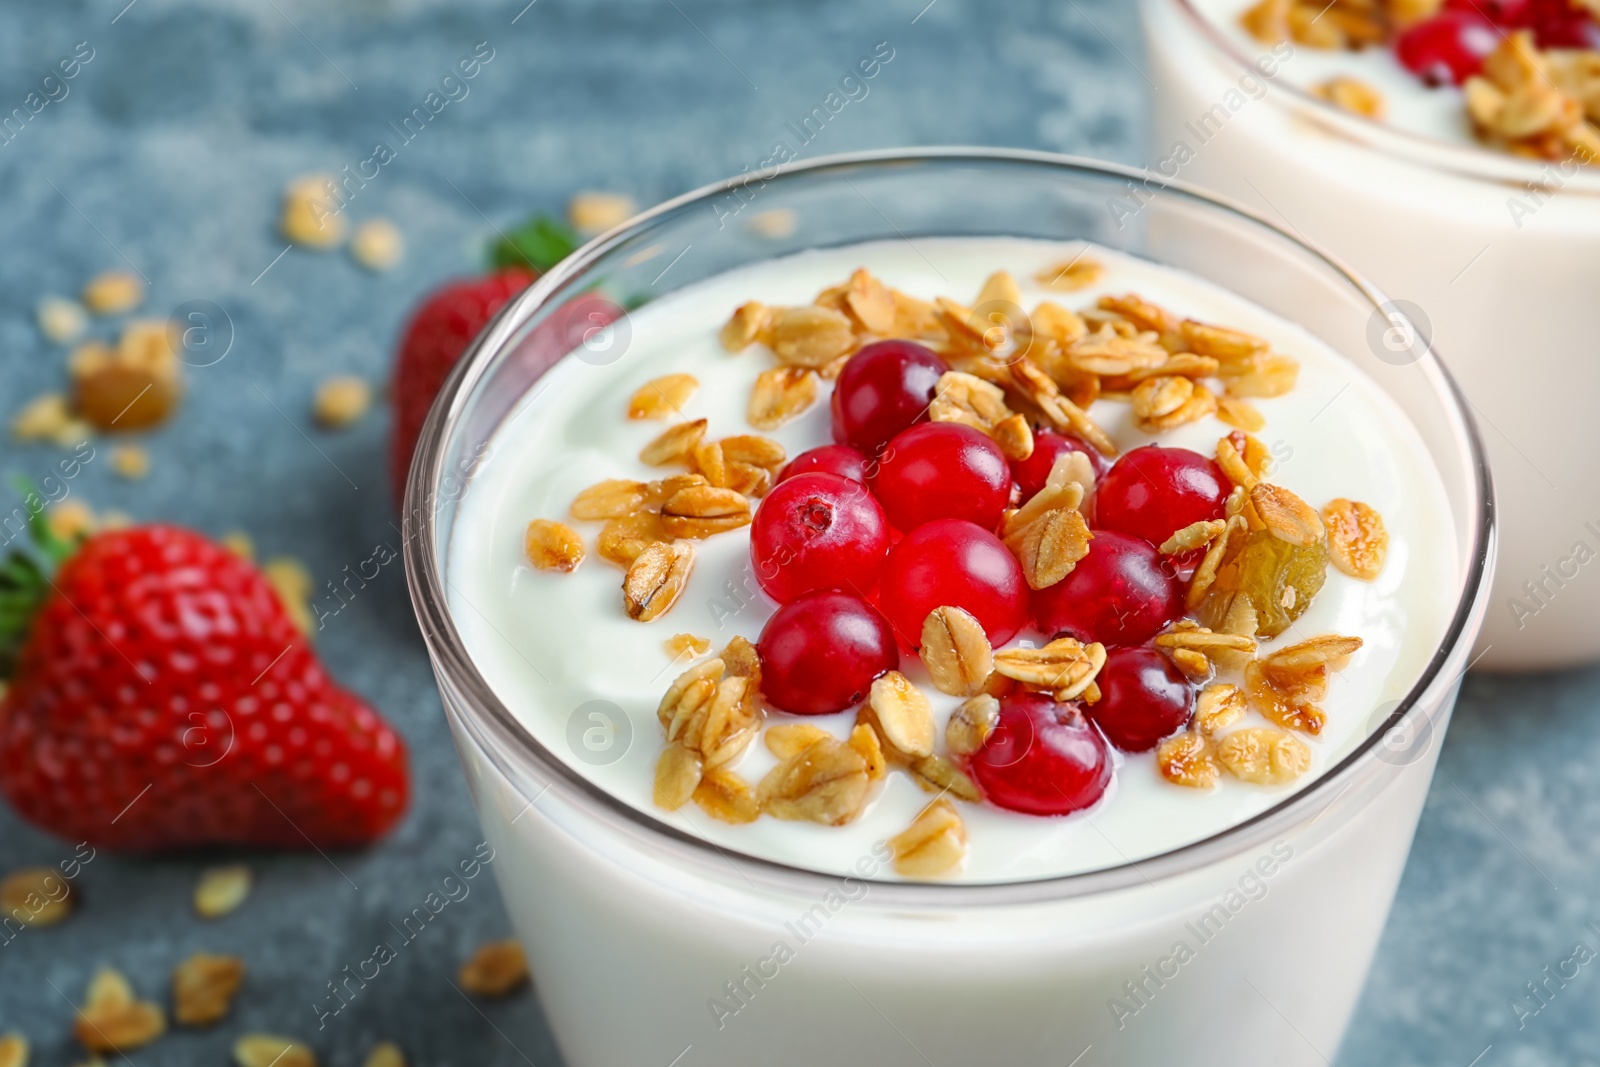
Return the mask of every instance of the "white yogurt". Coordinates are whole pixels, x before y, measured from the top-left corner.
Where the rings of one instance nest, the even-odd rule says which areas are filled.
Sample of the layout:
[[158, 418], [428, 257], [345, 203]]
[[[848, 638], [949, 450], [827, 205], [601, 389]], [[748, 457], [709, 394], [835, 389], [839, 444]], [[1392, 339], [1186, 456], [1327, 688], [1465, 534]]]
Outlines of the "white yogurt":
[[[1390, 537], [1389, 559], [1377, 582], [1361, 582], [1333, 570], [1313, 606], [1275, 645], [1329, 632], [1358, 635], [1366, 645], [1330, 686], [1325, 734], [1311, 741], [1314, 767], [1296, 786], [1270, 790], [1227, 779], [1211, 792], [1186, 789], [1161, 781], [1150, 753], [1121, 756], [1113, 788], [1094, 809], [1066, 818], [1032, 818], [985, 805], [960, 805], [972, 841], [964, 881], [1005, 882], [1071, 874], [1143, 859], [1216, 834], [1267, 809], [1347, 754], [1413, 685], [1443, 639], [1455, 602], [1459, 568], [1444, 490], [1420, 440], [1399, 410], [1372, 382], [1308, 333], [1211, 284], [1131, 257], [1094, 248], [1108, 273], [1092, 291], [1054, 294], [1031, 283], [1034, 271], [1078, 253], [1079, 248], [1015, 239], [932, 239], [821, 250], [736, 270], [653, 302], [631, 315], [631, 344], [621, 360], [601, 368], [571, 358], [558, 365], [506, 420], [456, 514], [447, 568], [452, 615], [478, 667], [502, 701], [546, 746], [606, 791], [648, 814], [729, 849], [827, 873], [847, 873], [880, 842], [905, 828], [929, 797], [904, 775], [891, 775], [862, 818], [841, 829], [767, 819], [735, 827], [710, 819], [692, 805], [668, 814], [650, 803], [654, 764], [663, 743], [654, 707], [685, 662], [673, 662], [662, 643], [679, 631], [708, 637], [719, 647], [737, 633], [754, 640], [774, 608], [751, 580], [747, 529], [701, 541], [689, 589], [671, 611], [649, 625], [628, 620], [622, 609], [619, 570], [593, 554], [573, 575], [537, 572], [525, 562], [522, 535], [531, 518], [562, 519], [578, 491], [605, 478], [660, 478], [636, 456], [664, 424], [626, 420], [627, 399], [646, 381], [668, 372], [690, 372], [702, 383], [683, 415], [709, 418], [711, 437], [751, 432], [743, 417], [752, 382], [774, 362], [759, 346], [731, 356], [719, 346], [717, 332], [735, 306], [753, 298], [771, 305], [803, 304], [862, 265], [893, 286], [927, 299], [942, 295], [969, 301], [992, 270], [1009, 269], [1022, 283], [1027, 308], [1043, 298], [1088, 308], [1100, 294], [1136, 292], [1180, 314], [1257, 333], [1302, 363], [1299, 385], [1288, 396], [1257, 402], [1269, 422], [1260, 436], [1279, 460], [1272, 477], [1317, 506], [1339, 495], [1368, 502], [1383, 515]], [[830, 442], [826, 394], [809, 413], [773, 434], [793, 454]], [[1124, 450], [1151, 441], [1132, 428], [1126, 403], [1101, 402], [1091, 412]], [[1210, 418], [1159, 438], [1209, 455], [1228, 427]], [[939, 726], [959, 701], [936, 694], [914, 656], [901, 667], [934, 697]], [[774, 761], [758, 743], [735, 769], [755, 782]], [[854, 718], [848, 713], [808, 720], [845, 737]], [[607, 718], [626, 717], [621, 736], [605, 732]], [[576, 524], [591, 547], [600, 524]]]
[[[1600, 364], [1591, 358], [1593, 293], [1600, 284], [1600, 172], [1519, 160], [1473, 143], [1461, 124], [1455, 90], [1430, 90], [1402, 77], [1391, 57], [1378, 50], [1357, 54], [1296, 48], [1259, 99], [1239, 92], [1243, 68], [1200, 34], [1177, 0], [1142, 0], [1152, 92], [1151, 161], [1169, 158], [1180, 139], [1193, 150], [1169, 175], [1220, 192], [1345, 258], [1411, 314], [1420, 315], [1441, 358], [1457, 378], [1480, 425], [1494, 473], [1500, 534], [1499, 567], [1477, 661], [1483, 667], [1522, 669], [1572, 664], [1600, 657], [1600, 569], [1587, 564], [1600, 554], [1600, 483], [1593, 478], [1591, 457], [1600, 451], [1600, 421], [1592, 416], [1590, 399], [1600, 390]], [[1432, 139], [1407, 143], [1412, 151], [1330, 126], [1327, 111], [1286, 90], [1335, 73], [1352, 74], [1384, 87], [1396, 124]], [[1252, 57], [1263, 50], [1234, 27], [1245, 0], [1201, 0], [1215, 27]], [[1203, 142], [1192, 132], [1194, 123], [1224, 101], [1223, 111]]]

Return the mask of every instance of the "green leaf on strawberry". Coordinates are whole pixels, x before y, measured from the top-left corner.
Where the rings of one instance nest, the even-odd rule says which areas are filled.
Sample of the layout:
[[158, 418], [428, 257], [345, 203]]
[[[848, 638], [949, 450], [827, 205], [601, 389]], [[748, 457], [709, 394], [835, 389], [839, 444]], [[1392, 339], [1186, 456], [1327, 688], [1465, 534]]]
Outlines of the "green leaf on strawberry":
[[576, 233], [564, 223], [548, 216], [540, 215], [506, 234], [491, 249], [491, 264], [496, 270], [511, 267], [530, 267], [540, 272], [547, 271], [573, 252], [581, 243]]

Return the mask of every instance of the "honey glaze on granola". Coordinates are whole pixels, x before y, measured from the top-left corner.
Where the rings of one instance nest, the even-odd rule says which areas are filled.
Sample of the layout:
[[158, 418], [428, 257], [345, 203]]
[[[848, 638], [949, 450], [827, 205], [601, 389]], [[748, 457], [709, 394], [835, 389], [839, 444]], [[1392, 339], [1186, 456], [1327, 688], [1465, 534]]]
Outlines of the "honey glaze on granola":
[[[633, 313], [631, 348], [609, 367], [565, 360], [503, 425], [457, 516], [448, 568], [452, 613], [478, 666], [502, 700], [554, 754], [628, 804], [726, 848], [840, 874], [888, 843], [900, 876], [995, 883], [1113, 867], [1208, 837], [1273, 805], [1347, 754], [1410, 688], [1445, 632], [1457, 570], [1442, 488], [1410, 426], [1376, 386], [1299, 328], [1198, 279], [1103, 250], [1010, 239], [923, 239], [812, 252], [737, 270], [668, 296]], [[1012, 298], [1037, 324], [1064, 309], [1094, 329], [1142, 314], [1128, 293], [1172, 314], [1178, 331], [1216, 324], [1266, 340], [1271, 358], [1233, 366], [1245, 384], [1231, 390], [1214, 355], [1226, 334], [1142, 354], [1136, 345], [1085, 346], [1079, 356], [1124, 389], [1046, 400], [1064, 420], [1070, 404], [1116, 452], [1155, 441], [1217, 457], [1235, 487], [1224, 518], [1174, 532], [1163, 549], [1200, 556], [1199, 616], [1167, 628], [1154, 644], [1188, 674], [1207, 677], [1191, 724], [1153, 752], [1115, 753], [1111, 788], [1087, 811], [1056, 818], [1016, 814], [984, 801], [962, 769], [993, 723], [995, 693], [1018, 687], [1076, 700], [1091, 697], [1106, 649], [1028, 630], [995, 649], [960, 608], [931, 612], [922, 631], [923, 656], [902, 651], [898, 671], [880, 678], [861, 707], [821, 716], [793, 716], [763, 706], [753, 643], [774, 611], [752, 574], [748, 522], [782, 460], [831, 441], [827, 403], [834, 362], [859, 342], [860, 312], [823, 314], [858, 267], [910, 299], [900, 310], [913, 319], [925, 302], [948, 330], [1008, 271]], [[1227, 593], [1241, 545], [1258, 535], [1330, 545], [1326, 576], [1303, 614], [1243, 636]], [[1055, 581], [1082, 551], [1077, 515], [1088, 465], [1061, 462], [1039, 497], [1005, 520], [1030, 583]], [[966, 412], [1006, 450], [1009, 415], [978, 387], [948, 417]], [[1296, 367], [1287, 393], [1272, 381]]]

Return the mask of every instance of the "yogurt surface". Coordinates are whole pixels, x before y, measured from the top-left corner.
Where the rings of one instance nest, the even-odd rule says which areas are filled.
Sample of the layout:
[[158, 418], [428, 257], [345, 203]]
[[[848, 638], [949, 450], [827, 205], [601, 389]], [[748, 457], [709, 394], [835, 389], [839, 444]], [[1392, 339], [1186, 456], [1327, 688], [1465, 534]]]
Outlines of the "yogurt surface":
[[[1091, 307], [1100, 295], [1134, 292], [1181, 315], [1255, 333], [1301, 363], [1298, 387], [1283, 397], [1254, 401], [1268, 421], [1258, 436], [1275, 456], [1270, 478], [1317, 507], [1338, 496], [1363, 501], [1381, 512], [1389, 534], [1388, 562], [1375, 582], [1362, 582], [1332, 569], [1312, 607], [1262, 653], [1327, 632], [1358, 636], [1366, 643], [1328, 688], [1325, 732], [1306, 741], [1313, 752], [1311, 770], [1292, 785], [1268, 789], [1224, 777], [1213, 790], [1189, 790], [1161, 779], [1152, 753], [1118, 754], [1114, 784], [1094, 808], [1063, 818], [1030, 817], [985, 804], [959, 804], [971, 842], [960, 882], [1004, 882], [1067, 875], [1141, 860], [1213, 835], [1265, 810], [1310, 783], [1366, 737], [1412, 686], [1443, 638], [1455, 605], [1458, 564], [1445, 492], [1414, 429], [1373, 381], [1304, 330], [1208, 282], [1106, 249], [1087, 250], [1107, 268], [1098, 284], [1073, 294], [1051, 291], [1033, 282], [1034, 272], [1085, 252], [1081, 246], [1010, 238], [932, 238], [822, 249], [741, 268], [655, 300], [631, 314], [631, 341], [622, 357], [603, 367], [570, 358], [555, 366], [502, 424], [462, 500], [450, 537], [446, 573], [450, 610], [475, 663], [500, 699], [555, 756], [638, 811], [731, 850], [827, 873], [845, 874], [908, 826], [931, 797], [904, 774], [889, 774], [860, 818], [842, 828], [764, 818], [740, 827], [717, 822], [691, 804], [669, 813], [651, 804], [654, 767], [664, 741], [654, 712], [663, 692], [690, 661], [670, 657], [664, 642], [678, 632], [705, 637], [718, 649], [736, 634], [755, 641], [775, 605], [758, 590], [750, 562], [748, 528], [696, 542], [697, 560], [685, 594], [669, 612], [647, 625], [626, 618], [620, 591], [622, 571], [592, 552], [600, 524], [573, 522], [567, 510], [580, 490], [608, 478], [654, 479], [670, 473], [636, 458], [666, 424], [626, 419], [627, 401], [641, 385], [666, 373], [692, 373], [701, 383], [682, 416], [709, 419], [709, 438], [752, 432], [743, 415], [755, 376], [775, 363], [759, 345], [732, 356], [719, 345], [718, 332], [734, 308], [753, 299], [772, 305], [804, 305], [860, 267], [913, 296], [971, 301], [989, 273], [1007, 269], [1021, 282], [1025, 308], [1048, 298], [1076, 310]], [[524, 530], [535, 517], [566, 521], [583, 535], [590, 557], [571, 575], [535, 571], [524, 557]], [[815, 407], [770, 435], [793, 455], [830, 442], [828, 384]], [[1101, 400], [1089, 412], [1124, 451], [1154, 440], [1135, 429], [1127, 403]], [[1229, 428], [1212, 416], [1154, 439], [1209, 455]], [[900, 668], [932, 698], [939, 730], [961, 699], [935, 692], [916, 656], [902, 655]], [[778, 761], [757, 741], [732, 768], [753, 784]], [[850, 712], [805, 719], [845, 738], [855, 720]], [[1050, 636], [1026, 630], [1016, 641], [1043, 644]], [[769, 710], [768, 724], [800, 720]]]

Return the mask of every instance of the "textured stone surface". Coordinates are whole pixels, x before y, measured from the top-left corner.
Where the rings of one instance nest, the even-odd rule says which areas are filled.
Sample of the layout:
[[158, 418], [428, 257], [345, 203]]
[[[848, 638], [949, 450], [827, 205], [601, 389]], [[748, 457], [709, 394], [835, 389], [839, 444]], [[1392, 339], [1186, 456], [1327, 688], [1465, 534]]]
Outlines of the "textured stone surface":
[[[116, 480], [104, 449], [72, 488], [92, 505], [185, 522], [212, 533], [247, 529], [263, 554], [295, 554], [323, 581], [390, 541], [382, 410], [342, 435], [312, 430], [308, 405], [317, 380], [340, 371], [382, 380], [399, 321], [417, 297], [444, 276], [474, 270], [487, 237], [533, 210], [558, 210], [575, 188], [616, 188], [647, 204], [751, 165], [877, 41], [895, 47], [894, 62], [806, 148], [806, 154], [917, 143], [1019, 144], [1138, 161], [1142, 83], [1133, 5], [1117, 0], [1020, 0], [1000, 8], [967, 0], [745, 4], [727, 0], [537, 0], [363, 0], [335, 6], [295, 0], [98, 0], [0, 7], [0, 112], [10, 111], [81, 40], [95, 50], [65, 98], [48, 106], [0, 151], [0, 414], [63, 381], [62, 352], [41, 341], [31, 319], [38, 296], [74, 292], [95, 271], [132, 264], [152, 281], [147, 311], [161, 316], [186, 300], [214, 300], [232, 317], [234, 348], [220, 364], [191, 372], [183, 417], [147, 439], [155, 470], [143, 484]], [[358, 1064], [376, 1039], [397, 1039], [418, 1063], [556, 1064], [555, 1051], [527, 994], [478, 1010], [446, 981], [472, 945], [508, 930], [489, 880], [444, 912], [323, 1030], [312, 1006], [480, 840], [395, 564], [330, 621], [318, 644], [331, 670], [387, 712], [416, 753], [417, 807], [394, 837], [366, 855], [250, 857], [259, 885], [241, 911], [211, 924], [193, 919], [187, 902], [202, 861], [95, 858], [79, 880], [85, 907], [63, 927], [28, 930], [0, 950], [0, 1026], [25, 1029], [42, 1064], [74, 1063], [70, 1006], [99, 962], [122, 967], [145, 993], [164, 995], [169, 968], [194, 949], [242, 952], [251, 970], [233, 1018], [211, 1031], [176, 1033], [134, 1059], [175, 1065], [224, 1064], [232, 1035], [249, 1028], [304, 1036], [331, 1066]], [[1600, 814], [1592, 783], [1600, 749], [1588, 724], [1600, 680], [1594, 671], [1523, 680], [1470, 678], [1381, 955], [1341, 1065], [1456, 1065], [1514, 1065], [1600, 1063], [1600, 979], [1587, 967], [1520, 1029], [1507, 1002], [1581, 940], [1600, 947], [1592, 889], [1600, 864]], [[486, 40], [494, 60], [352, 203], [351, 215], [395, 218], [408, 243], [405, 264], [385, 276], [361, 272], [341, 253], [281, 252], [274, 222], [283, 182], [305, 171], [355, 166], [461, 57]], [[65, 859], [71, 848], [0, 813], [0, 870]], [[54, 449], [5, 443], [1, 468], [37, 478], [49, 468]]]

